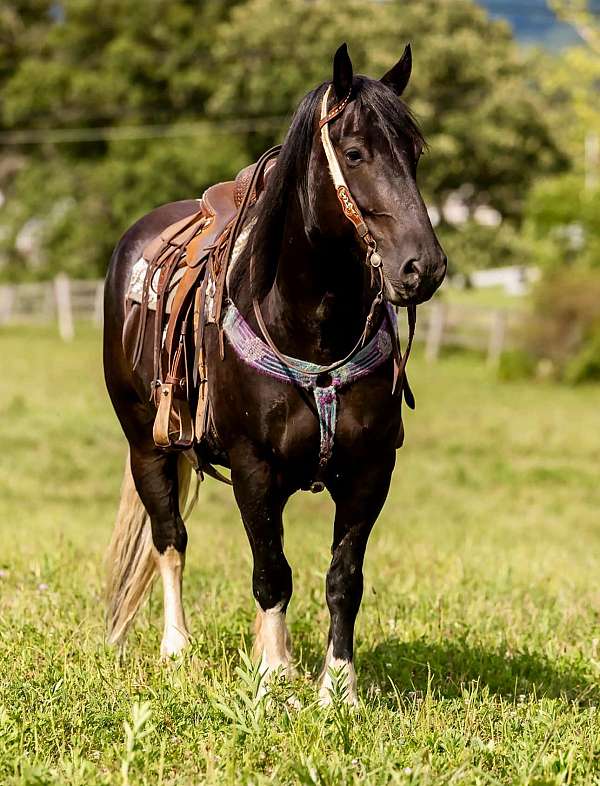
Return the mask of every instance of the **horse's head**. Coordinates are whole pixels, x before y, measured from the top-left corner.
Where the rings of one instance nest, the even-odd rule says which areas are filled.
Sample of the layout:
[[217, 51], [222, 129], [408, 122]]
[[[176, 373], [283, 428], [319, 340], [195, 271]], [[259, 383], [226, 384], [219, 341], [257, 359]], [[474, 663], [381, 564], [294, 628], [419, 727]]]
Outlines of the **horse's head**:
[[[354, 75], [345, 43], [336, 51], [328, 109], [350, 96], [344, 109], [329, 125], [329, 134], [343, 178], [376, 244], [382, 263], [385, 298], [398, 305], [418, 304], [430, 298], [444, 278], [447, 260], [435, 234], [416, 182], [417, 164], [424, 146], [424, 140], [410, 112], [400, 98], [408, 82], [411, 71], [411, 49], [407, 46], [401, 59], [380, 81]], [[320, 236], [338, 240], [345, 238], [361, 245], [360, 240], [344, 216], [333, 185], [330, 169], [318, 131], [319, 112], [315, 116], [314, 136], [308, 175], [307, 190], [312, 227]]]

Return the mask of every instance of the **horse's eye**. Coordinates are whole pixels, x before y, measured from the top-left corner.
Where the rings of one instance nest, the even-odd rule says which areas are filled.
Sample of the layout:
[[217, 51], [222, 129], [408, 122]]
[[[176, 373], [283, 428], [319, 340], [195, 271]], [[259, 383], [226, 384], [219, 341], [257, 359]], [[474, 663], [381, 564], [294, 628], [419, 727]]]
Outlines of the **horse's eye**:
[[352, 148], [345, 151], [345, 156], [348, 161], [352, 163], [358, 163], [362, 158], [361, 154], [359, 150], [355, 148]]

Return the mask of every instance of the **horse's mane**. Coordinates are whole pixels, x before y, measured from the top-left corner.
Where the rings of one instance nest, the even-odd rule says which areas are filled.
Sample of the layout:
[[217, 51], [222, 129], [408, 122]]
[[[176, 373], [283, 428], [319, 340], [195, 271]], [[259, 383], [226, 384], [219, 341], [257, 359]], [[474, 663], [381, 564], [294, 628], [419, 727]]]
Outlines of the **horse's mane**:
[[[329, 82], [325, 82], [311, 91], [303, 98], [292, 119], [275, 166], [269, 176], [266, 189], [260, 200], [256, 213], [256, 222], [249, 240], [233, 272], [230, 292], [235, 299], [243, 282], [246, 287], [248, 282], [247, 274], [251, 248], [260, 249], [260, 256], [267, 264], [257, 271], [257, 290], [265, 292], [272, 283], [275, 272], [269, 265], [274, 265], [280, 251], [287, 210], [291, 196], [295, 190], [308, 225], [314, 224], [308, 190], [308, 164], [311, 154], [314, 132], [314, 120], [324, 92]], [[354, 78], [352, 90], [356, 115], [369, 110], [387, 140], [392, 158], [399, 158], [399, 139], [408, 138], [414, 145], [423, 148], [426, 143], [417, 122], [406, 104], [381, 82], [359, 75]]]

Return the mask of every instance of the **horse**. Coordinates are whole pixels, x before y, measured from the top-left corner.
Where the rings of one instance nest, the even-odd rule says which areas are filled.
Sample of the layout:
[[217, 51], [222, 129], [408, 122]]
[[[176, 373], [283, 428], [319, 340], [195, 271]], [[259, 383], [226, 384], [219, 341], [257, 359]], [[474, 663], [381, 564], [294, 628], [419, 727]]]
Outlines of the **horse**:
[[[332, 78], [309, 92], [298, 106], [261, 196], [243, 218], [248, 238], [228, 275], [225, 299], [250, 338], [240, 352], [228, 333], [223, 344], [214, 325], [207, 325], [205, 338], [208, 396], [211, 403], [211, 439], [182, 452], [160, 449], [153, 440], [152, 361], [147, 347], [135, 369], [123, 338], [130, 316], [124, 307], [131, 271], [143, 248], [166, 227], [198, 210], [198, 200], [189, 199], [166, 204], [143, 216], [125, 233], [114, 250], [106, 278], [103, 357], [107, 390], [129, 446], [117, 519], [108, 553], [108, 642], [120, 645], [158, 573], [164, 589], [164, 628], [159, 655], [165, 660], [178, 655], [190, 640], [182, 602], [182, 581], [188, 536], [182, 514], [195, 459], [230, 468], [233, 491], [253, 556], [252, 589], [256, 605], [255, 650], [266, 687], [275, 675], [291, 680], [295, 670], [286, 616], [292, 593], [292, 572], [283, 547], [283, 510], [290, 496], [300, 489], [327, 489], [335, 505], [331, 562], [326, 577], [326, 602], [331, 616], [318, 695], [322, 704], [331, 703], [333, 674], [342, 675], [350, 705], [359, 700], [353, 656], [355, 622], [363, 592], [363, 564], [368, 538], [388, 494], [397, 448], [403, 443], [402, 397], [411, 403], [404, 358], [391, 350], [395, 306], [414, 314], [416, 305], [430, 298], [444, 278], [447, 264], [416, 182], [417, 165], [426, 142], [402, 95], [411, 75], [411, 46], [380, 80], [355, 74], [345, 43], [334, 53]], [[247, 347], [261, 347], [280, 368], [278, 376], [256, 366]], [[377, 352], [378, 361], [362, 367], [357, 356]]]

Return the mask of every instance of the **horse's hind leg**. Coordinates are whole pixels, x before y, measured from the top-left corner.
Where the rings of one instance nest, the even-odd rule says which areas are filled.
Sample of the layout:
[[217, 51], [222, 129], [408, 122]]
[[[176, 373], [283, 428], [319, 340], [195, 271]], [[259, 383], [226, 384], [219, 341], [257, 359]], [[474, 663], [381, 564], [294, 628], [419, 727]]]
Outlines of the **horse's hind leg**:
[[353, 662], [354, 628], [363, 593], [363, 577], [362, 570], [368, 538], [386, 498], [394, 462], [393, 455], [387, 464], [377, 464], [362, 472], [343, 473], [340, 479], [330, 490], [336, 505], [331, 563], [326, 580], [326, 597], [331, 619], [328, 640], [328, 646], [321, 680], [320, 703], [325, 705], [330, 704], [334, 673], [338, 671], [345, 683], [346, 701], [351, 704], [357, 704], [356, 675]]
[[160, 572], [164, 593], [164, 629], [161, 647], [161, 657], [167, 657], [179, 653], [189, 640], [182, 601], [182, 579], [187, 541], [187, 534], [180, 512], [180, 506], [187, 496], [191, 471], [191, 466], [183, 456], [163, 453], [153, 448], [144, 451], [134, 447], [131, 451], [130, 461], [131, 475], [136, 487], [128, 492], [142, 516], [119, 516], [109, 551], [109, 641], [122, 642], [126, 632], [150, 587], [156, 571]]
[[270, 677], [277, 673], [290, 679], [295, 673], [292, 661], [291, 641], [286, 622], [286, 612], [292, 593], [292, 572], [283, 552], [283, 536], [282, 513], [287, 497], [281, 493], [270, 465], [246, 453], [242, 458], [236, 450], [237, 456], [232, 456], [232, 477], [235, 495], [252, 550], [254, 564], [253, 571], [253, 592], [257, 607], [254, 653], [260, 659], [264, 692]]
[[152, 450], [150, 455], [132, 452], [132, 473], [142, 500], [150, 517], [156, 564], [162, 580], [164, 611], [164, 627], [160, 653], [164, 659], [177, 654], [188, 644], [189, 638], [182, 601], [182, 583], [187, 541], [187, 533], [179, 507], [180, 499], [184, 500], [187, 496], [191, 468], [184, 456]]

